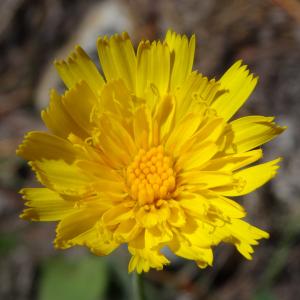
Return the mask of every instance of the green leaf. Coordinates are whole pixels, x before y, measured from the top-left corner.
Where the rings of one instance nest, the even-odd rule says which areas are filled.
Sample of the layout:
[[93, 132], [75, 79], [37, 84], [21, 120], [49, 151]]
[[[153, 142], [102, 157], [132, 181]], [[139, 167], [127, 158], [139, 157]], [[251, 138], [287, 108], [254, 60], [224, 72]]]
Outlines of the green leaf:
[[88, 256], [81, 258], [75, 257], [69, 258], [57, 257], [47, 261], [42, 270], [42, 276], [39, 291], [39, 300], [98, 300], [103, 299], [107, 284], [107, 269], [103, 259], [95, 256]]
[[271, 291], [272, 290], [270, 290], [266, 288], [267, 289], [263, 289], [257, 292], [254, 297], [253, 300], [275, 300], [275, 299]]
[[16, 234], [17, 233], [2, 233], [0, 236], [0, 254], [1, 256], [5, 255], [11, 251], [17, 246], [18, 242], [18, 238]]

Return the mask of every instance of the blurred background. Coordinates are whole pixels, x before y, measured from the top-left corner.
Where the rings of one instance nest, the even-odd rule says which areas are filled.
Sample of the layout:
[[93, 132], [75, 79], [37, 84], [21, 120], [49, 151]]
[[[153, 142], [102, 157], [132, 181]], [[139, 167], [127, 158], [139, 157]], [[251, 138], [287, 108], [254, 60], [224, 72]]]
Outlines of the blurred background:
[[300, 158], [299, 137], [300, 119], [300, 1], [294, 0], [218, 0], [135, 0], [103, 1], [87, 0], [0, 0], [0, 300], [69, 300], [133, 299], [131, 288], [131, 277], [127, 273], [128, 256], [123, 248], [107, 258], [91, 257], [86, 249], [76, 248], [64, 251], [55, 251], [52, 244], [55, 224], [26, 222], [19, 219], [23, 204], [17, 192], [22, 186], [33, 186], [34, 179], [25, 162], [15, 156], [15, 150], [26, 131], [44, 129], [40, 117], [40, 109], [47, 105], [50, 87], [55, 87], [63, 92], [63, 87], [59, 80], [52, 63], [55, 58], [65, 58], [76, 44], [80, 44], [97, 61], [95, 44], [97, 36], [125, 31], [129, 32], [135, 44], [142, 38], [163, 38], [165, 31], [171, 28], [181, 33], [196, 34], [197, 42], [195, 67], [206, 75], [218, 78], [236, 59], [242, 59], [260, 79], [258, 86], [240, 115], [252, 114], [275, 115], [279, 124], [288, 126], [288, 130], [280, 137], [265, 146], [265, 160], [280, 156], [284, 157], [279, 175], [265, 187], [240, 200], [249, 212], [247, 220], [271, 233], [271, 238], [260, 243], [251, 262], [245, 260], [230, 246], [222, 245], [216, 248], [214, 266], [205, 270], [198, 269], [194, 263], [175, 259], [171, 265], [161, 272], [151, 271], [145, 275], [148, 299], [178, 300], [211, 299], [230, 300], [234, 299], [251, 300], [300, 299], [300, 203], [299, 198]]

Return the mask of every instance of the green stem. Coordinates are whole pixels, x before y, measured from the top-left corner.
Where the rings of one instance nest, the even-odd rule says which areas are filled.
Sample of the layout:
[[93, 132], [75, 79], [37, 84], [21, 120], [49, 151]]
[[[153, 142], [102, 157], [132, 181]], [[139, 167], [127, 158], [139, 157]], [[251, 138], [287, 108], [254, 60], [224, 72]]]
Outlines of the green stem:
[[145, 294], [144, 283], [143, 276], [140, 274], [134, 273], [133, 276], [133, 286], [135, 298], [135, 300], [146, 300]]

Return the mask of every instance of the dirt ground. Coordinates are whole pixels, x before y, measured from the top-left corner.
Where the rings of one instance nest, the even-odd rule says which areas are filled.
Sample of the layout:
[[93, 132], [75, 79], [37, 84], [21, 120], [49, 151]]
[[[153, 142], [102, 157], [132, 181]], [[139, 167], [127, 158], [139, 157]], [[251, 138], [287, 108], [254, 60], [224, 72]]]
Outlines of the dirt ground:
[[148, 299], [179, 300], [203, 299], [208, 300], [292, 300], [300, 299], [300, 215], [299, 186], [300, 170], [300, 1], [294, 0], [180, 0], [126, 0], [122, 1], [68, 0], [0, 0], [0, 300], [61, 300], [132, 299], [131, 278], [127, 274], [128, 257], [123, 249], [108, 258], [91, 257], [84, 249], [57, 251], [53, 249], [54, 224], [24, 222], [18, 218], [23, 206], [18, 190], [24, 186], [32, 186], [35, 181], [25, 162], [15, 156], [15, 150], [26, 131], [43, 129], [39, 110], [47, 105], [50, 87], [55, 87], [62, 91], [63, 87], [59, 80], [52, 63], [55, 58], [64, 58], [76, 44], [80, 44], [96, 60], [96, 38], [100, 35], [128, 31], [136, 44], [142, 38], [162, 38], [168, 27], [185, 34], [196, 33], [197, 43], [195, 68], [206, 75], [218, 78], [236, 59], [242, 59], [260, 79], [258, 86], [240, 115], [255, 114], [276, 116], [279, 124], [288, 126], [288, 130], [279, 138], [265, 146], [265, 160], [281, 156], [283, 160], [279, 174], [273, 181], [258, 191], [239, 200], [246, 207], [251, 223], [263, 228], [271, 234], [271, 238], [260, 243], [251, 262], [245, 260], [230, 246], [216, 247], [214, 267], [201, 271], [191, 262], [174, 259], [174, 263], [163, 271], [151, 271], [145, 275]]

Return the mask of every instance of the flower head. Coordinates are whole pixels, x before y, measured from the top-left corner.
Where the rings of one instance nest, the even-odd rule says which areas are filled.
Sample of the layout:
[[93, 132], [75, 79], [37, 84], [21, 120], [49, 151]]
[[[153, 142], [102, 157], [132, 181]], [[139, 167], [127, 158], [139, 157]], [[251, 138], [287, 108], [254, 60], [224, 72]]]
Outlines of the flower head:
[[255, 87], [257, 80], [239, 60], [218, 80], [210, 80], [192, 69], [195, 47], [195, 36], [190, 38], [168, 31], [164, 41], [141, 41], [136, 52], [127, 34], [99, 38], [97, 46], [104, 77], [81, 47], [77, 47], [67, 60], [54, 62], [59, 74], [68, 89], [64, 95], [59, 95], [55, 90], [51, 91], [49, 107], [42, 112], [42, 118], [50, 132], [29, 132], [16, 152], [28, 161], [38, 180], [45, 187], [37, 188], [25, 188], [21, 191], [27, 206], [20, 217], [36, 221], [58, 221], [55, 246], [63, 249], [78, 245], [84, 245], [97, 255], [107, 255], [124, 243], [132, 255], [129, 265], [129, 271], [145, 272], [151, 268], [162, 269], [169, 261], [161, 251], [166, 246], [176, 255], [195, 261], [201, 269], [213, 263], [212, 247], [222, 242], [232, 243], [243, 256], [250, 260], [256, 240], [269, 237], [267, 233], [243, 221], [246, 213], [242, 206], [229, 198], [247, 194], [264, 184], [276, 174], [278, 159], [249, 167], [262, 157], [261, 145], [284, 131], [273, 122], [273, 117], [249, 116], [230, 121], [232, 117], [244, 103]]

